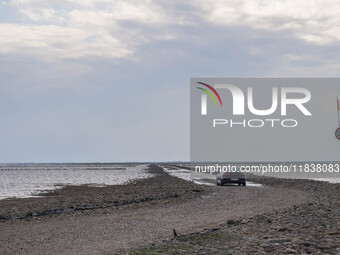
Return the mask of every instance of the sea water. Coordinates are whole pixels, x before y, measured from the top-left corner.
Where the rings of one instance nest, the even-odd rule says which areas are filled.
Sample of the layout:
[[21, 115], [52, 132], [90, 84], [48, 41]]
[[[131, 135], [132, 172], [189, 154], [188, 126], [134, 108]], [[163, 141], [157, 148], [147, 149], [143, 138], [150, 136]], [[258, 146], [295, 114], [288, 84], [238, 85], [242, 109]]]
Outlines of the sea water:
[[0, 167], [0, 199], [10, 198], [11, 197], [24, 198], [34, 196], [42, 192], [46, 192], [63, 187], [67, 185], [79, 185], [86, 184], [96, 186], [103, 186], [108, 185], [123, 184], [134, 179], [148, 178], [148, 177], [152, 176], [145, 171], [147, 165], [139, 164], [68, 164], [22, 164], [18, 165], [10, 164], [2, 164]]

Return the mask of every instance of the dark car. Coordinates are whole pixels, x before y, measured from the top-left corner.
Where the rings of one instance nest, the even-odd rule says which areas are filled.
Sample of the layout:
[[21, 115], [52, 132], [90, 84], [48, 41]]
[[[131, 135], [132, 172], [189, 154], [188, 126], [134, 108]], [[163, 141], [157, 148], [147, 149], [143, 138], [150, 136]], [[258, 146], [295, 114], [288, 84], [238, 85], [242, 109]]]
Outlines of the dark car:
[[217, 177], [216, 178], [217, 185], [223, 185], [227, 183], [237, 183], [238, 185], [239, 186], [244, 185], [242, 186], [246, 186], [246, 177], [245, 173], [238, 171], [234, 171], [236, 172], [224, 172], [218, 173]]

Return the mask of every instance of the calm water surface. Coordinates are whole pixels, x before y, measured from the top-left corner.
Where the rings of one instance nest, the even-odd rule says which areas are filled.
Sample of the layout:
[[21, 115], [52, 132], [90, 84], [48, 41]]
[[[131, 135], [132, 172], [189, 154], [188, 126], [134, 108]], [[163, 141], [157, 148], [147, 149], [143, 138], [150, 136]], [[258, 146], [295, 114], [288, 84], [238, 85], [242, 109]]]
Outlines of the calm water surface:
[[43, 191], [48, 191], [63, 187], [67, 185], [76, 185], [87, 184], [97, 186], [101, 186], [119, 184], [123, 184], [134, 179], [140, 179], [152, 176], [146, 172], [147, 165], [130, 165], [106, 164], [94, 165], [90, 164], [74, 165], [61, 165], [57, 164], [45, 165], [32, 165], [0, 165], [0, 199], [3, 199], [11, 197], [16, 197], [20, 198], [31, 197]]

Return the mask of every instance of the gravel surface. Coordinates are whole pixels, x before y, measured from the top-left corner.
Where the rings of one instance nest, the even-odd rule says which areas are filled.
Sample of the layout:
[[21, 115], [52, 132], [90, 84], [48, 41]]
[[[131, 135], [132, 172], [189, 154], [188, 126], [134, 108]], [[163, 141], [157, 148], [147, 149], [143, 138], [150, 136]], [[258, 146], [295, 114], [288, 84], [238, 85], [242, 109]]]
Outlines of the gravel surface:
[[[228, 186], [220, 187], [199, 185], [170, 176], [162, 171], [162, 167], [151, 165], [149, 171], [154, 173], [155, 177], [145, 180], [140, 180], [127, 185], [117, 185], [105, 188], [78, 187], [70, 192], [66, 189], [53, 196], [35, 199], [20, 199], [12, 200], [0, 203], [0, 214], [4, 218], [0, 223], [0, 254], [103, 254], [148, 253], [153, 249], [160, 249], [164, 254], [178, 248], [170, 246], [182, 242], [180, 238], [189, 237], [193, 233], [215, 228], [219, 231], [229, 230], [233, 233], [239, 231], [243, 226], [242, 235], [248, 235], [247, 228], [252, 226], [253, 230], [249, 234], [249, 238], [256, 235], [258, 229], [270, 235], [270, 225], [262, 224], [262, 228], [258, 228], [256, 215], [286, 215], [291, 218], [295, 217], [286, 209], [295, 205], [302, 209], [309, 204], [313, 206], [318, 206], [326, 196], [327, 190], [321, 196], [315, 187], [308, 189], [315, 182], [309, 182], [302, 188], [298, 185], [294, 186], [291, 182], [278, 182], [274, 180], [258, 180], [266, 184], [263, 188]], [[283, 222], [272, 225], [275, 231], [290, 233], [289, 227]], [[173, 228], [179, 236], [177, 239], [153, 246], [151, 245], [173, 237]], [[53, 212], [55, 208], [84, 208], [67, 212]], [[201, 245], [202, 253], [211, 254], [210, 246]], [[242, 247], [243, 240], [236, 238], [233, 243]], [[237, 249], [230, 244], [229, 251], [233, 254]], [[279, 231], [277, 227], [282, 225], [289, 230]], [[197, 251], [194, 246], [188, 248], [188, 253]], [[215, 251], [220, 251], [221, 246], [216, 241]], [[130, 250], [140, 246], [147, 247], [143, 250]], [[52, 211], [52, 213], [38, 217], [44, 211]], [[315, 185], [322, 190], [323, 183]], [[30, 206], [32, 202], [40, 199], [34, 206]], [[21, 215], [25, 219], [13, 219]], [[317, 222], [310, 225], [315, 226], [317, 234]], [[164, 250], [162, 245], [171, 245]], [[26, 207], [30, 207], [28, 215]], [[236, 229], [229, 228], [230, 224]], [[336, 203], [333, 207], [338, 208]], [[321, 218], [327, 222], [326, 218]], [[224, 249], [221, 253], [225, 254]]]
[[332, 184], [324, 182], [315, 181], [268, 178], [262, 178], [251, 176], [250, 179], [270, 187], [287, 188], [308, 192], [311, 201], [306, 203], [296, 204], [287, 208], [257, 215], [253, 217], [242, 219], [231, 219], [227, 221], [219, 227], [215, 228], [211, 228], [205, 231], [180, 236], [143, 248], [133, 250], [129, 252], [134, 255], [141, 254], [332, 254], [336, 255], [340, 253], [340, 184]]

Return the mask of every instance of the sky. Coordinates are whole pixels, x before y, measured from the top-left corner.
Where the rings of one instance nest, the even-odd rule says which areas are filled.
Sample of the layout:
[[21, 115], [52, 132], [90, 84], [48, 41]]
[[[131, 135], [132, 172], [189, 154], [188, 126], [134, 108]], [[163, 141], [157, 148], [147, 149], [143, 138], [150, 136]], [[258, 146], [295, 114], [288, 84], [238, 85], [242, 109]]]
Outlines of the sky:
[[104, 162], [189, 160], [190, 77], [339, 77], [340, 63], [340, 3], [328, 0], [298, 0], [294, 1], [276, 0], [196, 0], [192, 1], [166, 0], [119, 0], [115, 1], [103, 0], [13, 0], [0, 2], [0, 162]]

